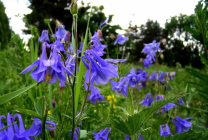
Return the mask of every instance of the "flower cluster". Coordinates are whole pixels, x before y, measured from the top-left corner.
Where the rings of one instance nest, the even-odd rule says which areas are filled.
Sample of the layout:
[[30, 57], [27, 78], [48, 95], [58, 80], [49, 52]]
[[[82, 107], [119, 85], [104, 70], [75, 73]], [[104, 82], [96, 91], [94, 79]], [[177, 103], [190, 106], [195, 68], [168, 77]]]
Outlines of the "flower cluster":
[[150, 65], [152, 65], [153, 61], [156, 61], [155, 58], [156, 53], [159, 49], [160, 51], [160, 43], [156, 43], [156, 40], [152, 41], [154, 42], [148, 44], [144, 44], [145, 46], [142, 51], [142, 53], [146, 53], [147, 55], [145, 59], [143, 60], [144, 66], [145, 68], [149, 68]]
[[[32, 64], [22, 71], [21, 74], [24, 74], [29, 71], [32, 70], [31, 75], [32, 78], [37, 81], [38, 84], [44, 81], [45, 82], [49, 84], [51, 84], [55, 83], [58, 79], [60, 82], [60, 87], [61, 87], [65, 86], [66, 80], [66, 74], [70, 76], [73, 76], [73, 70], [74, 68], [73, 61], [70, 56], [68, 58], [65, 66], [64, 64], [61, 60], [61, 52], [66, 52], [64, 48], [64, 43], [69, 41], [69, 39], [70, 33], [64, 29], [64, 25], [60, 25], [59, 24], [58, 29], [54, 35], [51, 36], [56, 38], [56, 42], [50, 44], [46, 43], [49, 42], [48, 32], [47, 30], [43, 30], [41, 37], [37, 40], [42, 42], [42, 53], [39, 60], [37, 60]], [[50, 49], [50, 53], [49, 58], [47, 58], [46, 49]], [[33, 71], [32, 69], [36, 66], [37, 66]]]
[[[94, 104], [97, 102], [101, 102], [99, 101], [104, 100], [104, 98], [99, 92], [98, 88], [95, 88], [93, 84], [106, 84], [110, 79], [111, 78], [115, 78], [119, 77], [118, 74], [118, 69], [117, 65], [111, 64], [112, 63], [125, 62], [125, 60], [115, 59], [105, 59], [107, 60], [100, 58], [105, 54], [104, 50], [107, 46], [102, 44], [100, 41], [100, 38], [98, 32], [94, 32], [96, 33], [91, 37], [92, 44], [90, 48], [84, 52], [84, 56], [82, 56], [82, 60], [88, 70], [87, 71], [85, 75], [85, 85], [89, 86], [90, 91], [91, 89], [91, 95], [87, 98]], [[89, 82], [90, 80], [90, 84]]]
[[[176, 131], [174, 132], [179, 134], [183, 132], [188, 132], [191, 127], [192, 127], [192, 123], [187, 121], [188, 120], [192, 119], [194, 117], [188, 118], [183, 119], [177, 116], [176, 115], [175, 119], [172, 119], [172, 121], [174, 124], [176, 128], [175, 130]], [[165, 136], [169, 135], [173, 136], [171, 133], [169, 128], [167, 124], [163, 125], [160, 125], [160, 136], [162, 136], [167, 137]]]
[[[36, 137], [38, 136], [42, 133], [41, 122], [41, 120], [36, 118], [33, 118], [33, 120], [34, 120], [32, 125], [29, 129], [25, 130], [22, 118], [20, 114], [16, 114], [13, 116], [9, 113], [8, 112], [7, 117], [3, 115], [0, 116], [0, 129], [1, 129], [5, 128], [4, 123], [3, 124], [2, 119], [7, 120], [7, 125], [8, 127], [0, 132], [0, 139], [10, 140], [25, 139], [33, 139], [30, 137], [34, 136]], [[45, 123], [51, 127], [46, 126], [45, 129], [54, 130], [55, 130], [57, 125], [52, 121], [45, 121], [47, 122]], [[17, 118], [18, 118], [19, 126], [18, 125], [16, 119]]]

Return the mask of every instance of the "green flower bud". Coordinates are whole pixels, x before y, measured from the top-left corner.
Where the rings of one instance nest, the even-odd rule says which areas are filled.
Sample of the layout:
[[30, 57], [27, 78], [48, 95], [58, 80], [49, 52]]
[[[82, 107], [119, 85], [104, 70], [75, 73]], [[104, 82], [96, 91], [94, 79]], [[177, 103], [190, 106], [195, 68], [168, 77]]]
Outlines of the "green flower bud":
[[70, 6], [70, 11], [72, 15], [74, 15], [78, 13], [78, 8], [77, 1], [73, 1]]

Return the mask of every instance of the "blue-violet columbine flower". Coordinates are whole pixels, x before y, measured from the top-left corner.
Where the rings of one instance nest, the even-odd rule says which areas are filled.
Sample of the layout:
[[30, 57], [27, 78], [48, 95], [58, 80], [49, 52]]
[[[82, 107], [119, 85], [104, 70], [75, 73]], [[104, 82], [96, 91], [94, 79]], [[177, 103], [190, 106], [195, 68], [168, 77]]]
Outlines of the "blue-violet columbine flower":
[[117, 37], [116, 41], [114, 43], [115, 46], [117, 43], [121, 45], [125, 44], [123, 43], [129, 40], [129, 38], [128, 37], [124, 37], [120, 34], [118, 34]]
[[49, 42], [48, 31], [47, 30], [43, 30], [41, 36], [40, 38], [39, 36], [38, 42], [43, 42], [41, 43], [45, 42]]
[[162, 136], [167, 137], [165, 136], [169, 135], [173, 136], [170, 131], [169, 126], [166, 124], [162, 125], [160, 125], [160, 136]]
[[157, 50], [160, 50], [159, 45], [160, 47], [160, 43], [158, 42], [157, 44], [155, 39], [152, 43], [146, 44], [145, 45], [145, 46], [142, 51], [142, 53], [146, 53], [147, 54], [146, 59], [155, 61], [155, 57]]
[[100, 24], [99, 28], [101, 28], [102, 25], [103, 27], [103, 25], [108, 23], [109, 17], [107, 17], [104, 22]]
[[101, 100], [105, 101], [104, 97], [102, 96], [104, 95], [101, 95], [98, 88], [97, 87], [93, 87], [91, 90], [91, 95], [90, 95], [86, 98], [89, 99], [94, 105], [97, 101], [98, 103], [101, 102]]
[[176, 133], [180, 133], [179, 134], [183, 132], [188, 132], [190, 128], [191, 126], [192, 128], [192, 124], [193, 123], [186, 121], [192, 119], [193, 117], [183, 119], [177, 116], [176, 115], [175, 119], [172, 120], [174, 124], [176, 127]]
[[140, 102], [139, 104], [142, 104], [142, 106], [151, 106], [151, 105], [154, 101], [151, 93], [147, 93], [145, 99]]
[[128, 78], [126, 78], [122, 77], [119, 82], [117, 82], [110, 80], [110, 85], [111, 83], [112, 87], [111, 89], [116, 91], [117, 94], [121, 94], [125, 96], [127, 96], [128, 84], [129, 81]]
[[99, 132], [98, 133], [94, 132], [93, 133], [94, 137], [92, 137], [96, 140], [110, 140], [108, 137], [109, 132], [110, 134], [111, 128], [107, 128], [109, 127], [105, 128], [103, 131], [103, 129]]
[[177, 102], [179, 104], [183, 106], [185, 106], [185, 104], [182, 98], [182, 97], [178, 99]]
[[[80, 129], [78, 126], [77, 128], [75, 128], [73, 139], [74, 140], [78, 140]], [[71, 129], [69, 132], [70, 136], [71, 134]]]

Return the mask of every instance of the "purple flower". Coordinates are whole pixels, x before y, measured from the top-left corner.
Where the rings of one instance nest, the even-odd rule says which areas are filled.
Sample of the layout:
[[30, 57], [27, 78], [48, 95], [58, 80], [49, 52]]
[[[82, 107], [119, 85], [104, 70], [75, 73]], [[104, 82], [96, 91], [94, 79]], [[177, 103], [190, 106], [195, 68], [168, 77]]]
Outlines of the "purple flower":
[[145, 99], [140, 102], [139, 104], [142, 104], [142, 106], [151, 106], [151, 105], [154, 101], [151, 93], [147, 93]]
[[152, 43], [146, 44], [145, 45], [145, 46], [142, 51], [142, 53], [146, 53], [147, 54], [146, 59], [151, 60], [151, 58], [154, 62], [155, 60], [155, 58], [154, 58], [156, 54], [157, 50], [160, 50], [159, 45], [160, 47], [160, 43], [156, 43], [156, 41], [155, 39]]
[[[80, 132], [80, 128], [78, 127], [77, 127], [74, 132], [73, 140], [78, 140], [79, 132]], [[71, 134], [71, 129], [69, 132], [70, 136]]]
[[162, 125], [160, 125], [160, 136], [162, 136], [167, 137], [165, 136], [169, 135], [173, 136], [170, 131], [169, 126], [166, 124]]
[[[36, 137], [40, 135], [42, 132], [41, 120], [37, 118], [33, 118], [34, 120], [32, 126], [27, 130], [23, 133], [24, 135], [28, 137], [31, 136], [36, 136]], [[57, 125], [52, 121], [48, 120], [44, 123], [49, 126], [45, 126], [45, 129], [54, 130], [55, 130]]]
[[87, 83], [89, 82], [89, 64], [85, 61], [84, 57], [86, 58], [88, 62], [91, 62], [91, 81], [90, 79], [91, 83], [92, 81], [96, 83], [97, 84], [106, 84], [110, 79], [110, 78], [114, 77], [118, 77], [117, 69], [118, 71], [118, 69], [116, 65], [111, 64], [107, 62], [97, 55], [95, 51], [91, 50], [87, 50], [84, 54], [85, 54], [82, 58], [83, 63], [84, 63], [88, 70], [87, 71], [85, 75], [85, 82]]
[[47, 30], [43, 30], [41, 36], [40, 38], [39, 36], [38, 42], [43, 42], [41, 43], [48, 41], [49, 43], [48, 31]]
[[115, 46], [117, 43], [121, 45], [125, 44], [123, 43], [129, 40], [129, 38], [128, 37], [124, 37], [120, 34], [118, 34], [117, 37], [116, 41], [114, 43]]
[[145, 68], [149, 69], [149, 65], [150, 67], [153, 63], [154, 62], [148, 59], [144, 59], [143, 61], [144, 65]]
[[185, 106], [185, 104], [182, 98], [182, 97], [178, 99], [177, 102], [179, 104], [183, 106]]
[[192, 119], [193, 117], [183, 119], [177, 116], [176, 116], [174, 120], [172, 120], [174, 124], [176, 127], [176, 133], [180, 133], [179, 134], [183, 132], [188, 132], [190, 128], [191, 126], [192, 128], [192, 123], [187, 121], [188, 120]]
[[54, 35], [52, 35], [52, 37], [56, 37], [58, 39], [62, 39], [66, 36], [64, 35], [68, 32], [65, 30], [65, 26], [64, 25], [60, 25], [59, 24], [58, 29]]
[[52, 50], [54, 47], [60, 51], [65, 52], [64, 46], [62, 40], [62, 38], [57, 38], [55, 42], [49, 45], [52, 46]]
[[107, 128], [109, 127], [105, 128], [103, 131], [103, 129], [99, 132], [98, 133], [94, 132], [93, 133], [94, 137], [92, 137], [96, 140], [110, 140], [108, 137], [109, 132], [110, 134], [111, 128]]
[[128, 84], [128, 78], [124, 78], [122, 77], [119, 82], [116, 82], [111, 80], [110, 82], [113, 87], [111, 89], [116, 91], [117, 94], [124, 94], [122, 95], [127, 96]]
[[103, 27], [103, 25], [108, 23], [109, 18], [108, 16], [104, 22], [100, 24], [99, 28], [101, 28], [102, 25]]
[[[20, 140], [18, 139], [25, 140], [32, 140], [34, 139], [29, 137], [36, 136], [37, 136], [41, 134], [41, 121], [38, 119], [34, 118], [34, 121], [32, 125], [29, 129], [25, 130], [22, 118], [20, 114], [16, 114], [13, 116], [8, 113], [7, 118], [7, 127], [8, 125], [9, 127], [1, 131], [0, 132], [0, 139], [3, 140]], [[46, 121], [46, 125], [47, 124], [54, 127], [50, 128], [52, 127], [45, 127], [46, 129], [55, 130], [56, 128], [56, 124], [54, 122], [50, 121]], [[2, 118], [6, 119], [6, 118], [4, 115], [0, 116], [0, 129], [4, 128], [5, 127], [2, 121], [1, 122]], [[18, 118], [19, 122], [18, 120], [19, 123], [15, 123], [16, 122], [16, 118]], [[13, 123], [15, 124], [11, 125]], [[17, 125], [19, 124], [19, 126]]]
[[162, 82], [162, 83], [167, 81], [167, 75], [168, 77], [167, 73], [160, 71], [159, 72], [159, 81]]
[[55, 48], [54, 46], [52, 53], [51, 51], [50, 59], [47, 60], [46, 55], [46, 46], [43, 45], [42, 54], [40, 60], [35, 61], [35, 62], [22, 71], [21, 74], [24, 74], [29, 71], [34, 67], [37, 65], [37, 68], [32, 71], [31, 73], [31, 77], [36, 80], [38, 84], [42, 82], [43, 81], [47, 82], [48, 84], [52, 84], [56, 82], [58, 79], [58, 77], [61, 82], [65, 82], [66, 80], [65, 73], [63, 72], [66, 72], [66, 74], [73, 76], [73, 75], [67, 68], [62, 65], [60, 55], [57, 54], [56, 46]]
[[[139, 136], [138, 140], [144, 140], [144, 139], [139, 132], [138, 136]], [[124, 140], [131, 140], [131, 137], [127, 135]]]
[[97, 87], [93, 87], [91, 90], [91, 95], [90, 95], [86, 98], [89, 100], [94, 104], [97, 102], [100, 103], [102, 99], [104, 102], [105, 100], [104, 98], [103, 95], [101, 95], [98, 88]]
[[153, 80], [158, 81], [159, 77], [157, 72], [153, 71], [151, 75], [149, 76], [149, 80]]
[[[174, 107], [177, 106], [173, 103], [170, 103], [166, 104], [166, 105], [162, 107], [160, 111], [161, 111], [161, 114], [166, 111], [168, 111]], [[157, 113], [158, 113], [158, 112], [157, 111]]]
[[64, 38], [64, 42], [66, 43], [70, 42], [71, 33], [68, 31], [66, 31]]
[[133, 67], [127, 75], [126, 73], [126, 75], [129, 80], [129, 86], [132, 87], [136, 87], [139, 82], [139, 78], [137, 74], [136, 75], [135, 70]]
[[100, 43], [100, 39], [98, 34], [96, 31], [93, 36], [92, 35], [91, 39], [93, 43], [93, 45], [91, 45], [91, 48], [96, 52], [98, 56], [104, 56], [102, 55], [106, 53], [103, 51], [107, 46], [108, 45], [104, 45]]
[[[6, 116], [2, 115], [0, 117], [0, 129], [3, 129], [5, 127], [3, 122], [2, 121], [2, 117], [5, 121], [7, 118], [7, 126], [9, 126], [9, 127], [1, 131], [0, 132], [0, 139], [3, 140], [8, 140], [25, 139], [33, 139], [28, 137], [30, 136], [25, 136], [24, 134], [25, 130], [22, 118], [20, 114], [15, 114], [13, 117], [9, 112], [6, 119]], [[19, 127], [18, 125], [15, 118], [18, 118], [19, 122]], [[11, 124], [14, 123], [13, 125]]]
[[156, 95], [155, 98], [156, 101], [164, 100], [164, 95]]

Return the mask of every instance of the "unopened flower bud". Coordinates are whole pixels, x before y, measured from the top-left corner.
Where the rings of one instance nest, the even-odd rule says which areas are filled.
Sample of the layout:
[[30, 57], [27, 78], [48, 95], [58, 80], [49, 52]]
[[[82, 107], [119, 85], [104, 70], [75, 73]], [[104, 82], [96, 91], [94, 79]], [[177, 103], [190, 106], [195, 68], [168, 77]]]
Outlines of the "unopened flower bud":
[[162, 54], [160, 54], [160, 58], [163, 60], [164, 59], [164, 55]]
[[70, 41], [71, 34], [68, 30], [65, 35], [64, 40], [65, 43], [69, 43]]
[[[50, 130], [49, 128], [49, 133], [52, 139], [53, 138], [55, 137], [55, 130]], [[49, 127], [53, 128], [53, 126], [49, 125]]]
[[167, 43], [167, 41], [164, 37], [162, 40], [162, 44], [165, 46]]
[[75, 0], [71, 3], [70, 7], [70, 11], [72, 15], [74, 15], [78, 13], [78, 8], [77, 1]]
[[115, 38], [114, 34], [111, 33], [110, 36], [111, 39], [113, 40]]
[[142, 63], [143, 62], [143, 58], [140, 58], [139, 61], [140, 62]]
[[52, 99], [52, 105], [54, 109], [56, 108], [56, 104], [55, 99]]
[[97, 32], [97, 33], [100, 39], [101, 37], [102, 39], [102, 31], [98, 29]]

